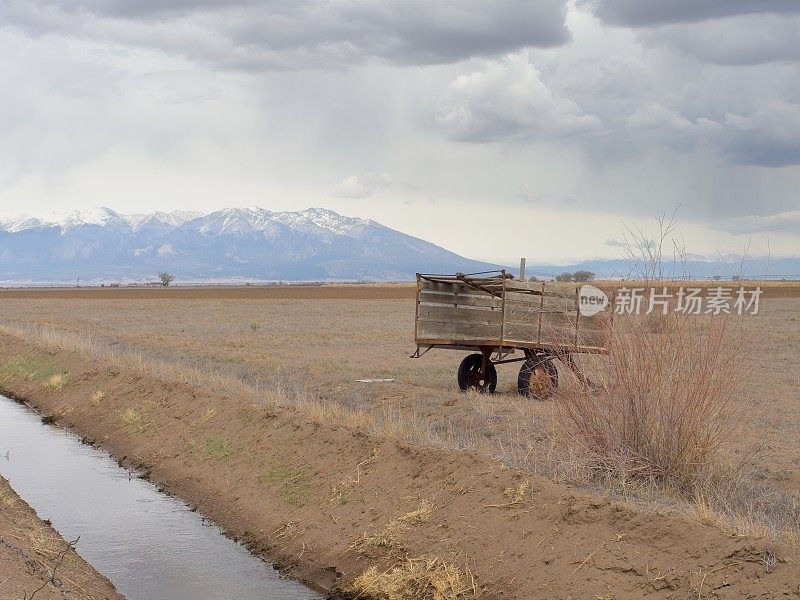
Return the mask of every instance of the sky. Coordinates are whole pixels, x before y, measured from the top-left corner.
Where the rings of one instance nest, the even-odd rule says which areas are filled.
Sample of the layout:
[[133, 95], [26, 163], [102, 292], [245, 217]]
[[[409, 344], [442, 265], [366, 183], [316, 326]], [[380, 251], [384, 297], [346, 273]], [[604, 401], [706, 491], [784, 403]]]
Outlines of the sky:
[[619, 256], [626, 227], [641, 226], [650, 236], [658, 216], [676, 211], [687, 251], [708, 256], [747, 251], [750, 255], [799, 256], [800, 248], [800, 2], [794, 0], [551, 0], [471, 2], [184, 0], [4, 0], [0, 5], [0, 218], [103, 206], [125, 213], [178, 209], [211, 210], [255, 205], [280, 211], [323, 206], [349, 216], [367, 217], [473, 258], [513, 264], [521, 255], [536, 263]]

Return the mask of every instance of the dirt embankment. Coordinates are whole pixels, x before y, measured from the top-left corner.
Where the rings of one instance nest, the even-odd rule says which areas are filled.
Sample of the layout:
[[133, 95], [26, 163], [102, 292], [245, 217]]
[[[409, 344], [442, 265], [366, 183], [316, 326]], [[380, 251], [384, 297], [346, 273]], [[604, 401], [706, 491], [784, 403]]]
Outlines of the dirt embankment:
[[77, 554], [74, 547], [60, 536], [47, 521], [42, 521], [33, 509], [17, 496], [6, 480], [0, 477], [0, 598], [19, 599], [34, 597], [38, 600], [70, 598], [77, 600], [123, 600], [108, 580], [97, 572]]
[[[165, 490], [188, 501], [254, 551], [273, 560], [286, 573], [338, 595], [352, 595], [354, 580], [369, 591], [402, 579], [408, 566], [462, 591], [461, 597], [538, 599], [737, 598], [800, 597], [800, 552], [784, 544], [734, 537], [708, 525], [664, 515], [643, 514], [631, 507], [577, 492], [531, 474], [506, 469], [492, 459], [474, 453], [416, 447], [315, 420], [313, 415], [215, 395], [179, 382], [165, 382], [123, 367], [110, 365], [62, 351], [45, 351], [12, 336], [0, 335], [0, 365], [4, 389], [107, 450], [126, 465], [136, 467]], [[384, 598], [375, 591], [360, 598]], [[52, 372], [68, 374], [53, 379]]]

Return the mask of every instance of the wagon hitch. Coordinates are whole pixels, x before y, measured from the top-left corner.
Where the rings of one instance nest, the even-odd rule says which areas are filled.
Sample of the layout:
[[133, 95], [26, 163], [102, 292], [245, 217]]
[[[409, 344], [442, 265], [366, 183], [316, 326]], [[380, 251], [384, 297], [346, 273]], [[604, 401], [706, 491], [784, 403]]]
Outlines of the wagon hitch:
[[429, 345], [425, 348], [426, 349], [421, 351], [421, 346], [418, 345], [415, 351], [411, 356], [410, 354], [410, 358], [419, 358], [425, 354], [432, 349], [433, 345]]

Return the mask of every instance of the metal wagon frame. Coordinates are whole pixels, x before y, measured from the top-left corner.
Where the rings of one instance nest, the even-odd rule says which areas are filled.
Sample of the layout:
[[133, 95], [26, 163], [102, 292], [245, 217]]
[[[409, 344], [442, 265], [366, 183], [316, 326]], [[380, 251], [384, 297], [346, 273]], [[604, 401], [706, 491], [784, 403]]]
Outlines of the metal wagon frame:
[[[494, 392], [497, 380], [495, 365], [524, 361], [518, 377], [518, 393], [530, 398], [543, 400], [553, 395], [558, 385], [557, 359], [569, 368], [583, 383], [586, 379], [572, 358], [574, 354], [602, 354], [607, 352], [607, 335], [613, 322], [613, 313], [590, 317], [580, 316], [580, 286], [516, 280], [505, 270], [465, 274], [445, 275], [418, 273], [416, 279], [415, 339], [417, 348], [411, 358], [419, 358], [434, 348], [477, 352], [467, 356], [458, 368], [458, 382], [462, 392], [472, 388], [484, 392]], [[508, 358], [518, 350], [522, 350], [524, 356]]]

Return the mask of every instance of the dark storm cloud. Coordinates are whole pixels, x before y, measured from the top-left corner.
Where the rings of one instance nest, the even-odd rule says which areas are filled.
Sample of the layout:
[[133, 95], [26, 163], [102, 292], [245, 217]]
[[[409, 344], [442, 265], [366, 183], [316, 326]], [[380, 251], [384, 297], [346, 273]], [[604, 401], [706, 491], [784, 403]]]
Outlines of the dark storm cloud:
[[570, 39], [565, 23], [565, 0], [469, 2], [424, 2], [343, 1], [335, 2], [260, 2], [244, 0], [225, 2], [178, 0], [131, 2], [124, 0], [12, 0], [0, 6], [0, 26], [15, 27], [35, 36], [50, 34], [96, 40], [159, 50], [223, 68], [242, 70], [285, 69], [348, 65], [375, 62], [403, 65], [450, 63], [477, 56], [495, 55], [530, 46], [549, 47], [563, 44]]
[[717, 118], [702, 117], [692, 118], [656, 103], [645, 106], [624, 120], [627, 131], [649, 147], [659, 143], [679, 152], [690, 152], [701, 143], [716, 149], [731, 164], [768, 167], [782, 167], [800, 164], [800, 105], [775, 99], [763, 101], [759, 107], [745, 113], [728, 112]]
[[780, 167], [800, 164], [800, 105], [774, 101], [754, 113], [746, 116], [736, 115], [726, 115], [724, 122], [725, 126], [720, 133], [720, 140], [723, 151], [732, 162], [740, 164], [773, 167]]
[[650, 43], [659, 43], [673, 48], [684, 54], [698, 59], [703, 62], [720, 65], [755, 65], [776, 62], [791, 63], [800, 59], [800, 16], [789, 17], [782, 15], [750, 15], [700, 23], [671, 25], [650, 30], [644, 35], [644, 39]]
[[674, 23], [688, 23], [740, 15], [775, 13], [800, 13], [800, 3], [796, 0], [580, 0], [578, 4], [592, 7], [596, 16], [608, 24], [635, 27], [648, 27]]

